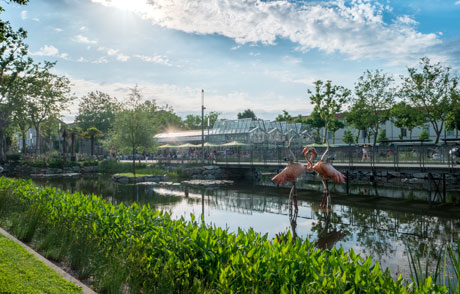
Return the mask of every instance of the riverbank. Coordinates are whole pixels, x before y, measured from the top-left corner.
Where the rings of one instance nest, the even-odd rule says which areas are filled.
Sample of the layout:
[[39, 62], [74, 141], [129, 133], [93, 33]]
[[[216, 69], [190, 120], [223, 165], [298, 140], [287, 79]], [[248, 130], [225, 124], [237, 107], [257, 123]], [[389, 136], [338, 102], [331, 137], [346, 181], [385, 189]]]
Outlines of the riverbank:
[[[165, 293], [178, 292], [215, 292], [226, 291], [241, 292], [254, 291], [264, 293], [332, 291], [337, 292], [353, 291], [408, 292], [430, 291], [445, 292], [445, 289], [428, 281], [414, 290], [404, 279], [394, 280], [388, 271], [383, 271], [369, 259], [363, 260], [353, 252], [335, 248], [330, 251], [317, 250], [308, 240], [293, 240], [288, 234], [284, 242], [257, 234], [252, 230], [231, 233], [218, 227], [205, 225], [198, 221], [172, 220], [169, 215], [154, 211], [146, 207], [114, 205], [94, 196], [86, 196], [79, 193], [72, 194], [51, 189], [38, 188], [25, 181], [1, 178], [0, 183], [0, 216], [3, 224], [8, 217], [8, 223], [18, 225], [15, 231], [20, 232], [19, 227], [30, 229], [28, 236], [37, 244], [43, 244], [41, 238], [48, 240], [47, 247], [63, 250], [65, 259], [74, 260], [80, 273], [93, 276], [95, 288], [106, 291], [108, 286], [113, 290], [128, 289], [132, 292], [153, 291]], [[92, 264], [96, 267], [90, 268], [84, 266]]]

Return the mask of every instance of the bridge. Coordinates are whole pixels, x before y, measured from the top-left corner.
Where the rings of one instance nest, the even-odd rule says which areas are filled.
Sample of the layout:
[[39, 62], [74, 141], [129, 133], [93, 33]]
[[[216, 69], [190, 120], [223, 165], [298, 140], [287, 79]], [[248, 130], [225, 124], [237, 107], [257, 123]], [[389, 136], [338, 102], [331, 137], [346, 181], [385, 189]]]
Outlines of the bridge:
[[[399, 145], [395, 146], [381, 146], [371, 147], [368, 158], [363, 160], [361, 148], [356, 146], [344, 146], [331, 148], [328, 154], [329, 161], [337, 168], [343, 170], [375, 170], [442, 173], [460, 173], [460, 155], [454, 153], [452, 146], [445, 145], [441, 146], [435, 145]], [[277, 147], [273, 148], [267, 147], [257, 148], [227, 147], [213, 151], [207, 150], [204, 161], [195, 153], [190, 156], [186, 153], [177, 152], [168, 157], [158, 157], [153, 160], [156, 162], [174, 164], [197, 164], [216, 165], [229, 168], [257, 168], [261, 167], [272, 168], [281, 168], [287, 165], [290, 155], [286, 147]], [[302, 158], [301, 152], [303, 148], [299, 146], [291, 149], [298, 160]], [[315, 147], [320, 155], [325, 151], [326, 147]], [[299, 162], [306, 163], [305, 159]]]

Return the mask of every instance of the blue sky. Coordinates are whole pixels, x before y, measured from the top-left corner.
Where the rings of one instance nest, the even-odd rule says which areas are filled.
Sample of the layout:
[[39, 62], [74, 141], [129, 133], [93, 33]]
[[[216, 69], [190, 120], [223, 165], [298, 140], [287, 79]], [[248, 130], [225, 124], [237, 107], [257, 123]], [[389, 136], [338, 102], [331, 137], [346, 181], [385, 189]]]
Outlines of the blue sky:
[[[406, 67], [416, 65], [419, 58], [425, 56], [450, 66], [456, 70], [460, 69], [460, 0], [368, 1], [336, 1], [184, 0], [31, 0], [27, 6], [6, 3], [2, 18], [11, 22], [13, 26], [27, 29], [30, 53], [36, 61], [57, 61], [55, 72], [69, 77], [73, 84], [73, 90], [78, 98], [94, 90], [107, 92], [122, 101], [133, 86], [137, 83], [146, 99], [156, 99], [158, 103], [171, 105], [180, 116], [200, 113], [200, 91], [204, 88], [207, 111], [219, 111], [224, 118], [236, 118], [236, 113], [248, 108], [253, 109], [258, 117], [271, 120], [284, 109], [293, 115], [310, 113], [312, 109], [308, 99], [307, 90], [312, 88], [312, 82], [321, 79], [351, 88], [360, 75], [367, 69], [382, 69], [398, 77], [406, 72]], [[65, 115], [68, 121], [77, 113], [77, 99]]]

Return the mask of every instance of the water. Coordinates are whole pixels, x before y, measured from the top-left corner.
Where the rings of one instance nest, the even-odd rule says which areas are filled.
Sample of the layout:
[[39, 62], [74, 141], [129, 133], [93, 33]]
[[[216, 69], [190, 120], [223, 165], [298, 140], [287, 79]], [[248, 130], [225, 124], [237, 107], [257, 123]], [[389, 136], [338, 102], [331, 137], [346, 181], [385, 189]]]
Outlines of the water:
[[[110, 176], [99, 175], [88, 178], [57, 180], [34, 180], [37, 184], [55, 186], [62, 189], [98, 194], [114, 204], [122, 202], [126, 204], [135, 202], [143, 204], [147, 204], [156, 209], [170, 211], [173, 217], [189, 219], [191, 212], [198, 217], [203, 214], [206, 223], [225, 228], [235, 232], [240, 228], [245, 231], [251, 227], [256, 231], [271, 238], [289, 231], [301, 238], [308, 238], [322, 249], [330, 248], [335, 245], [346, 250], [351, 249], [365, 257], [370, 256], [384, 267], [389, 267], [395, 276], [402, 274], [406, 278], [410, 275], [406, 246], [410, 246], [414, 251], [418, 250], [422, 251], [427, 245], [438, 249], [447, 244], [451, 244], [460, 238], [460, 215], [432, 216], [405, 211], [398, 206], [398, 210], [389, 209], [385, 210], [351, 201], [344, 204], [333, 204], [331, 211], [326, 212], [319, 209], [321, 194], [314, 191], [298, 191], [298, 201], [299, 209], [297, 217], [289, 213], [288, 189], [243, 185], [235, 185], [230, 187], [206, 189], [190, 188], [187, 198], [181, 186], [124, 185], [113, 183]], [[420, 208], [420, 212], [424, 211], [423, 205], [417, 204]]]

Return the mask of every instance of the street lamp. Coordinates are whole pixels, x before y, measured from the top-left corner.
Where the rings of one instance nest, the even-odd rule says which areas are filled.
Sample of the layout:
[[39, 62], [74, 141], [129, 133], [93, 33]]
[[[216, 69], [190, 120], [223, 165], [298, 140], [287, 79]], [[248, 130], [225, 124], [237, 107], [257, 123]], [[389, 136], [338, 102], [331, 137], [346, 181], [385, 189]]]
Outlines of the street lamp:
[[202, 150], [201, 148], [202, 156], [202, 164], [204, 164], [204, 129], [204, 112], [205, 108], [204, 103], [204, 89], [202, 89], [201, 96], [201, 101], [202, 119], [201, 123], [202, 131]]

